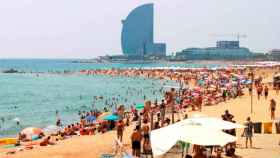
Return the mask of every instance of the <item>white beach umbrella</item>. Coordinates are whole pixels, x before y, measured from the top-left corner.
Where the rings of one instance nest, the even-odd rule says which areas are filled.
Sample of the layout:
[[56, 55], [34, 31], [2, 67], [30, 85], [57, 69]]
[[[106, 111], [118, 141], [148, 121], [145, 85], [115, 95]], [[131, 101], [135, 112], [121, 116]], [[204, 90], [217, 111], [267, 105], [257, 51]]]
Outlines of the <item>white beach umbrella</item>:
[[185, 125], [200, 124], [205, 127], [209, 128], [210, 129], [223, 130], [227, 130], [241, 128], [245, 128], [245, 126], [240, 124], [234, 123], [227, 121], [225, 121], [219, 118], [209, 117], [199, 117], [197, 118], [192, 118], [184, 120], [179, 123], [181, 123]]
[[179, 141], [184, 141], [192, 144], [201, 145], [218, 145], [222, 146], [228, 143], [236, 141], [236, 137], [234, 137], [223, 132], [220, 130], [227, 129], [243, 128], [245, 126], [229, 122], [216, 118], [211, 118], [203, 117], [201, 118], [193, 118], [184, 120], [169, 126], [158, 129], [151, 132], [151, 144], [153, 151], [154, 156], [158, 156], [162, 155], [167, 152]]
[[20, 118], [17, 117], [13, 119], [13, 121], [18, 122], [20, 122]]
[[181, 132], [183, 132], [180, 137], [179, 140], [192, 144], [206, 146], [223, 146], [231, 142], [233, 142], [237, 140], [237, 138], [231, 135], [230, 135], [218, 130], [210, 130], [207, 128], [200, 125], [192, 125], [190, 126], [184, 126]]
[[60, 130], [61, 132], [62, 128], [55, 125], [50, 125], [45, 128], [43, 130], [45, 134], [57, 134]]

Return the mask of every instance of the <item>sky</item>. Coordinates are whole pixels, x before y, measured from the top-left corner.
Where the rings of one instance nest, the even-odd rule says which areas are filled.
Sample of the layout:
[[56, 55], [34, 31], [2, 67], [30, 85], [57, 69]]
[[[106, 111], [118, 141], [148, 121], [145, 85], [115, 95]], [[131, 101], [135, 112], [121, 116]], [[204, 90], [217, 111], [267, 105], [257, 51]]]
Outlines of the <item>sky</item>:
[[228, 40], [237, 39], [231, 34], [244, 34], [248, 37], [240, 39], [241, 45], [247, 47], [256, 52], [266, 52], [274, 48], [280, 48], [280, 13], [279, 8], [280, 4], [280, 0], [104, 0], [100, 1], [96, 0], [0, 0], [0, 58], [92, 58], [108, 54], [113, 55], [122, 53], [121, 46], [121, 31], [122, 27], [121, 20], [126, 18], [130, 11], [140, 5], [147, 3], [154, 3], [155, 11], [154, 36], [155, 42], [165, 42], [167, 45], [167, 50], [168, 54], [190, 47], [214, 47], [216, 40]]

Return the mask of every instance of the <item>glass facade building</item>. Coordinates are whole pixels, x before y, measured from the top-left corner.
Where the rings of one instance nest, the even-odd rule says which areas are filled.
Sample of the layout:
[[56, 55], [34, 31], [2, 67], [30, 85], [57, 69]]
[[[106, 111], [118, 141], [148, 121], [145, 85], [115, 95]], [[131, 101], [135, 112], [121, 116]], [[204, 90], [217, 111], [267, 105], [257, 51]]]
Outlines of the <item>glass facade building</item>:
[[121, 36], [121, 41], [122, 49], [124, 54], [130, 56], [137, 56], [154, 55], [165, 56], [166, 54], [166, 45], [162, 43], [154, 43], [154, 8], [153, 4], [147, 4], [140, 6], [130, 12], [126, 19], [122, 21], [123, 26]]

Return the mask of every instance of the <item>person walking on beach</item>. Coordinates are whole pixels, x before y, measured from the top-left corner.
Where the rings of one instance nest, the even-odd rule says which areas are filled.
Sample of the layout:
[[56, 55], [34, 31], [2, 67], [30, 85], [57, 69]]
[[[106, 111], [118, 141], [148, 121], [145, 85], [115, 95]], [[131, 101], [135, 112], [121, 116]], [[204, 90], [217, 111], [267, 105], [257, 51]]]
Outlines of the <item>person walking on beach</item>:
[[202, 109], [203, 99], [202, 95], [200, 94], [197, 99], [197, 103], [199, 111], [201, 112]]
[[116, 125], [117, 131], [117, 139], [119, 139], [122, 143], [123, 134], [125, 125], [124, 124], [123, 120], [119, 120], [117, 123], [117, 127]]
[[144, 139], [144, 143], [147, 142], [149, 142], [150, 138], [150, 129], [148, 123], [148, 121], [146, 120], [144, 120], [144, 124], [142, 128]]
[[269, 90], [268, 86], [265, 86], [264, 91], [265, 99], [266, 101], [268, 96], [269, 92], [268, 94]]
[[277, 84], [276, 89], [276, 93], [278, 96], [279, 93], [280, 85], [278, 84]]
[[270, 102], [270, 108], [269, 109], [271, 113], [271, 119], [274, 120], [275, 118], [276, 102], [274, 99], [271, 99]]
[[252, 148], [252, 144], [253, 130], [253, 122], [252, 122], [250, 117], [248, 117], [247, 120], [244, 125], [245, 125], [245, 126], [242, 136], [245, 136], [246, 140], [245, 143], [247, 149], [248, 147], [248, 139], [250, 142], [250, 148]]
[[262, 95], [263, 88], [262, 85], [260, 85], [257, 87], [257, 91], [258, 99], [259, 100], [261, 95]]
[[165, 118], [165, 114], [166, 106], [164, 100], [162, 100], [162, 103], [160, 105], [160, 111], [161, 123], [161, 127], [163, 127]]
[[131, 136], [132, 146], [132, 152], [133, 156], [140, 157], [141, 153], [141, 144], [142, 136], [141, 132], [140, 127], [141, 126], [137, 125]]

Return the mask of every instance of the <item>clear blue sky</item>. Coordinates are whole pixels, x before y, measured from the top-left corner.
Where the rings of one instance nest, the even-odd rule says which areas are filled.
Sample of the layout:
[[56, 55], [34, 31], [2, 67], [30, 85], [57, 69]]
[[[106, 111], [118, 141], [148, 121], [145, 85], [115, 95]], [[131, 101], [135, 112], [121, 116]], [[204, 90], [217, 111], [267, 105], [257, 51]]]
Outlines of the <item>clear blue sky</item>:
[[[129, 12], [139, 5], [147, 3], [154, 2], [155, 6], [155, 42], [167, 42], [167, 50], [169, 53], [189, 47], [201, 47], [214, 46], [216, 40], [221, 38], [210, 36], [210, 34], [223, 34], [240, 33], [247, 34], [247, 38], [241, 40], [241, 45], [249, 48], [254, 51], [267, 51], [274, 48], [280, 48], [280, 0], [153, 0], [103, 0], [99, 1], [95, 0], [0, 0], [0, 58], [90, 58], [107, 54], [121, 54], [120, 36], [122, 27], [121, 23], [121, 19], [125, 19]], [[223, 39], [233, 39], [228, 36]]]

